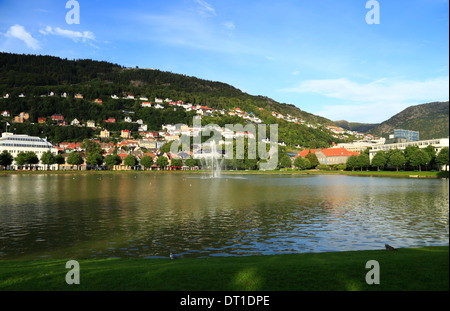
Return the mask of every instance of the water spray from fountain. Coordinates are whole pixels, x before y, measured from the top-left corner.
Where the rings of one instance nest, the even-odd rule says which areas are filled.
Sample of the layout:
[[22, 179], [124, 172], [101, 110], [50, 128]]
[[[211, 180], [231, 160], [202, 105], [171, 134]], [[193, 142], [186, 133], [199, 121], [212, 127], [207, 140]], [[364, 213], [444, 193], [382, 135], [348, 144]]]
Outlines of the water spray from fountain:
[[214, 140], [210, 142], [210, 151], [209, 156], [204, 156], [202, 159], [202, 168], [205, 170], [209, 171], [208, 179], [209, 178], [221, 178], [221, 174], [222, 166], [224, 159], [223, 155], [218, 153], [217, 150], [217, 145], [215, 141]]

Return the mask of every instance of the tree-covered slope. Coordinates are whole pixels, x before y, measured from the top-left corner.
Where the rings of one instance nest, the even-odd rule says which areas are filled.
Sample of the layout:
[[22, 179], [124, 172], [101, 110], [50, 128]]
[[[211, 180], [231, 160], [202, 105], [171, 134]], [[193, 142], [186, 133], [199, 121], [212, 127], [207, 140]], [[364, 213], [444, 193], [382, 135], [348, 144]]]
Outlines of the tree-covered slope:
[[436, 102], [413, 106], [409, 107], [371, 130], [368, 132], [374, 135], [387, 137], [389, 134], [393, 134], [393, 129], [401, 129], [419, 131], [421, 140], [427, 139], [449, 137], [449, 101], [446, 102]]
[[[36, 123], [39, 117], [47, 117], [53, 114], [62, 114], [69, 122], [75, 118], [81, 121], [93, 120], [99, 123], [110, 117], [123, 120], [124, 110], [133, 112], [133, 120], [142, 119], [153, 130], [159, 130], [164, 123], [192, 123], [193, 113], [178, 109], [168, 108], [163, 110], [142, 108], [139, 102], [122, 98], [132, 93], [137, 99], [144, 96], [153, 102], [155, 97], [164, 99], [181, 100], [187, 103], [198, 104], [220, 110], [239, 108], [243, 111], [250, 112], [259, 117], [267, 124], [279, 123], [279, 138], [289, 145], [299, 144], [308, 147], [325, 147], [338, 140], [325, 130], [311, 128], [301, 124], [291, 123], [273, 116], [272, 111], [304, 120], [306, 123], [323, 125], [334, 124], [330, 120], [303, 111], [292, 105], [279, 103], [267, 97], [249, 95], [228, 84], [157, 70], [126, 68], [116, 64], [89, 60], [69, 60], [51, 56], [22, 55], [6, 53], [0, 53], [0, 93], [10, 95], [8, 99], [0, 99], [0, 110], [9, 110], [12, 116], [17, 115], [21, 112], [28, 112], [30, 116], [29, 122]], [[24, 132], [39, 132], [28, 125], [18, 125], [15, 127]], [[243, 118], [227, 118], [231, 123], [242, 122]], [[113, 129], [129, 128], [129, 124], [115, 125]], [[82, 94], [84, 99], [73, 99], [76, 93]], [[94, 103], [97, 98], [102, 99], [104, 104], [100, 105]], [[117, 100], [111, 98], [113, 94], [121, 98]], [[67, 93], [67, 98], [60, 97], [62, 93]], [[101, 124], [106, 127], [113, 127], [108, 124]], [[48, 96], [52, 91], [56, 96]], [[49, 129], [40, 130], [41, 134]], [[22, 93], [26, 97], [18, 97]], [[50, 131], [49, 138], [53, 137]]]

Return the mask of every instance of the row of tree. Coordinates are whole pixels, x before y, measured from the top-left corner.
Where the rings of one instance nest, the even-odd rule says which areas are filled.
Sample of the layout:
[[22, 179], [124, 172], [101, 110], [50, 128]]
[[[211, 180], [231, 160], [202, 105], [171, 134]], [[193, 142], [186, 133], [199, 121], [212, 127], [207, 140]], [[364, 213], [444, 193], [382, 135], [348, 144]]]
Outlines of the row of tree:
[[423, 167], [432, 168], [438, 165], [449, 165], [449, 148], [445, 146], [437, 155], [434, 147], [430, 145], [425, 148], [421, 149], [417, 146], [409, 146], [404, 150], [392, 149], [387, 152], [381, 150], [376, 153], [371, 162], [367, 152], [362, 153], [358, 156], [352, 156], [348, 158], [346, 165], [347, 169], [359, 169], [363, 170], [372, 167], [378, 170], [382, 169], [388, 166], [391, 167], [395, 167], [397, 171], [401, 168], [408, 166], [421, 171]]

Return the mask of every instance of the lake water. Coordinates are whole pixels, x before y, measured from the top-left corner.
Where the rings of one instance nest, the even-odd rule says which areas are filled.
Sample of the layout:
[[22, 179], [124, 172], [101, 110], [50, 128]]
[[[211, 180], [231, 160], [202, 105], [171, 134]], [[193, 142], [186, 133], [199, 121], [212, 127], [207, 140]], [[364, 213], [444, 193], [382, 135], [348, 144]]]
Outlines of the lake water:
[[116, 257], [167, 258], [171, 252], [190, 257], [225, 256], [380, 249], [387, 243], [397, 247], [447, 245], [449, 241], [449, 180], [342, 176], [226, 175], [221, 179], [205, 179], [195, 174], [151, 174], [54, 175], [0, 175], [0, 259], [37, 258], [103, 258]]

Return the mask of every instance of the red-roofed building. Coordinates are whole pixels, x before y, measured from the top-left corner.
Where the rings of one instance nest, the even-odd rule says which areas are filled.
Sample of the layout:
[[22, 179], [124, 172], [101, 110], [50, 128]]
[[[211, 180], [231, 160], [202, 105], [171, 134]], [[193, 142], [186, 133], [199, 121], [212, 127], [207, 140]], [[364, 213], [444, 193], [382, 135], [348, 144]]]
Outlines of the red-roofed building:
[[359, 156], [359, 153], [349, 151], [343, 148], [329, 148], [327, 149], [322, 149], [315, 152], [316, 155], [320, 164], [325, 165], [333, 165], [342, 164], [346, 163], [348, 158], [353, 155]]
[[116, 119], [111, 117], [106, 120], [103, 121], [106, 123], [116, 123]]
[[55, 114], [51, 116], [51, 119], [55, 121], [62, 121], [64, 120], [64, 116], [63, 116], [59, 114]]
[[305, 158], [307, 154], [312, 153], [312, 154], [316, 153], [318, 149], [306, 149], [297, 154], [294, 158], [298, 158], [296, 157], [300, 156], [302, 157]]

